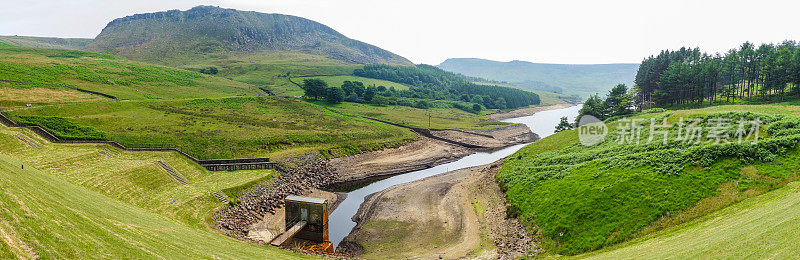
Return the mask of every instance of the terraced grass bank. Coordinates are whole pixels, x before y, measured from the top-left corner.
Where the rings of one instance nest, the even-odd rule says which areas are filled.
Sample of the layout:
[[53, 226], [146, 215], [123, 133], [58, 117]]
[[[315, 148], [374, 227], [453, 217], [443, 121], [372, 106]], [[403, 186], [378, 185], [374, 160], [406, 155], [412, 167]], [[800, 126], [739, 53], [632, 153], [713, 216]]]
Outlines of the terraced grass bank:
[[[209, 173], [174, 153], [145, 152], [141, 153], [124, 152], [100, 145], [69, 145], [48, 143], [29, 132], [0, 126], [0, 235], [0, 258], [85, 258], [89, 257], [106, 258], [306, 258], [286, 251], [243, 243], [214, 232], [208, 225], [208, 218], [213, 210], [221, 205], [211, 193], [219, 189], [237, 187], [275, 173], [270, 171], [246, 171]], [[188, 182], [185, 186], [177, 183], [155, 164], [156, 160], [163, 160], [182, 173]], [[38, 145], [38, 150], [14, 137], [20, 134]]]
[[[509, 212], [516, 215], [532, 231], [539, 234], [545, 249], [551, 253], [572, 255], [598, 249], [692, 220], [747, 198], [778, 188], [797, 178], [800, 167], [800, 150], [796, 147], [800, 139], [800, 107], [785, 104], [764, 106], [726, 106], [636, 115], [634, 126], [641, 127], [641, 143], [619, 143], [620, 138], [630, 138], [620, 128], [630, 127], [631, 118], [608, 122], [611, 132], [602, 143], [589, 147], [583, 146], [578, 141], [577, 131], [565, 131], [532, 144], [506, 159], [497, 178], [512, 205]], [[712, 122], [717, 117], [729, 118], [736, 123], [739, 119], [752, 120], [759, 117], [763, 122], [757, 144], [751, 144], [752, 138], [740, 144], [734, 138], [738, 125], [733, 123], [718, 130], [734, 139], [731, 143], [708, 143], [707, 132], [702, 133], [702, 144], [692, 144], [677, 139], [679, 118], [696, 118], [704, 120], [706, 129], [713, 127]], [[668, 144], [662, 144], [663, 134], [655, 135], [656, 141], [648, 144], [651, 118], [660, 126], [665, 118], [670, 126]]]

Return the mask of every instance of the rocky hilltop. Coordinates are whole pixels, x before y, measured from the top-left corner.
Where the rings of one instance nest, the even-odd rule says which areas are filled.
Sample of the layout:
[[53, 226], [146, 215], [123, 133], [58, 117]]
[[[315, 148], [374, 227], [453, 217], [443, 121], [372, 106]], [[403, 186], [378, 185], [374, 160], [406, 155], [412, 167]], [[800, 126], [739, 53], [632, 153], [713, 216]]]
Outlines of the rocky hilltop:
[[410, 61], [400, 56], [372, 45], [348, 38], [326, 25], [304, 18], [288, 15], [263, 13], [207, 6], [199, 6], [186, 11], [174, 10], [152, 13], [138, 14], [116, 19], [109, 23], [95, 39], [85, 46], [84, 50], [108, 53], [144, 61], [169, 64], [199, 56], [220, 53], [293, 52], [319, 55], [347, 63], [358, 64], [374, 64], [413, 65]]

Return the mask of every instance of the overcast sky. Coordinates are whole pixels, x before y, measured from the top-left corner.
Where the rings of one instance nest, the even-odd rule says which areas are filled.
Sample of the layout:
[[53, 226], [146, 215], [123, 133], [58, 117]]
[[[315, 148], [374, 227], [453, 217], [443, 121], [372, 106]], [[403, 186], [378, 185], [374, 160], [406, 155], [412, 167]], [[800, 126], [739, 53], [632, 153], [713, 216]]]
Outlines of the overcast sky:
[[576, 64], [637, 62], [663, 49], [674, 49], [683, 46], [699, 47], [707, 52], [723, 52], [745, 41], [760, 43], [778, 42], [788, 39], [800, 40], [800, 5], [794, 1], [761, 0], [757, 1], [727, 1], [677, 0], [664, 1], [582, 0], [516, 1], [494, 0], [386, 0], [147, 0], [125, 1], [101, 0], [50, 0], [32, 1], [0, 0], [0, 35], [19, 35], [94, 38], [112, 19], [138, 13], [177, 9], [185, 10], [201, 4], [272, 13], [290, 14], [311, 19], [327, 25], [349, 37], [375, 45], [403, 56], [416, 63], [437, 64], [450, 57], [476, 57], [503, 61], [518, 60], [547, 63], [572, 63]]

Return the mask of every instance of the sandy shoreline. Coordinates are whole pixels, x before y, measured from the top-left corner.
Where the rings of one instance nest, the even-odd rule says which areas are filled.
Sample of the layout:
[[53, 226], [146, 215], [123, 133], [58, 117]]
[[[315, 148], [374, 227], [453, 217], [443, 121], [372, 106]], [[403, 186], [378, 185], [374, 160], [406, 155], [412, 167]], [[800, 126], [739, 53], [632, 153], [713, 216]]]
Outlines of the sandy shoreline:
[[503, 113], [497, 113], [486, 115], [490, 118], [498, 121], [506, 119], [520, 117], [529, 116], [542, 111], [558, 109], [570, 107], [575, 106], [576, 104], [563, 103], [565, 104], [559, 104], [548, 106], [542, 106], [523, 108]]
[[408, 183], [397, 185], [369, 196], [353, 219], [359, 223], [342, 242], [344, 251], [369, 259], [376, 258], [440, 258], [448, 259], [471, 258], [514, 259], [538, 248], [516, 219], [506, 219], [506, 202], [504, 194], [494, 180], [501, 164], [501, 160], [491, 164], [472, 167], [449, 172]]

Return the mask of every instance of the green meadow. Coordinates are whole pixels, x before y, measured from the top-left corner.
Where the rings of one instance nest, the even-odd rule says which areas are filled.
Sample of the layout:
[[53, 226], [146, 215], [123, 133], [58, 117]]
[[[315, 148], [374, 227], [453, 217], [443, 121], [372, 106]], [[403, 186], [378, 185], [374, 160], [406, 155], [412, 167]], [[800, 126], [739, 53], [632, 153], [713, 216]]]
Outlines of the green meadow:
[[261, 91], [247, 84], [219, 77], [214, 77], [196, 72], [131, 61], [112, 55], [97, 53], [67, 50], [40, 49], [0, 46], [0, 79], [27, 82], [58, 84], [100, 92], [116, 96], [122, 99], [172, 99], [226, 97], [248, 95], [260, 95]]

